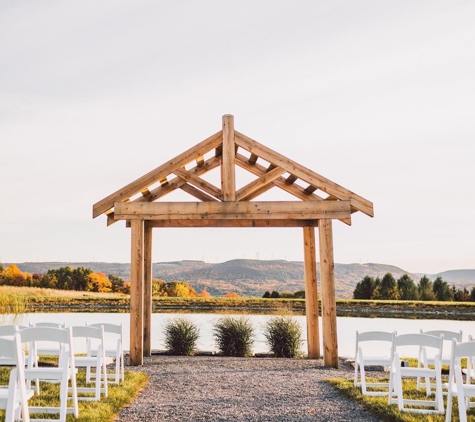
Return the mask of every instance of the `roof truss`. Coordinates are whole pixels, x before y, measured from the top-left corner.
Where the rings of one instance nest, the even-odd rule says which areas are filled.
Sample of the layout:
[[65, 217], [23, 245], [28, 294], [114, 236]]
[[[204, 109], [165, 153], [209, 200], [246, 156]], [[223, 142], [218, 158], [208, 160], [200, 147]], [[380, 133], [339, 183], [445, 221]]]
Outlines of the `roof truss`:
[[[278, 153], [235, 130], [232, 116], [226, 114], [223, 118], [223, 129], [200, 143], [94, 204], [93, 218], [106, 213], [108, 225], [120, 220], [145, 219], [154, 227], [216, 227], [247, 226], [272, 227], [315, 226], [318, 219], [325, 218], [338, 219], [351, 225], [351, 213], [359, 211], [373, 217], [373, 204], [364, 198]], [[297, 201], [253, 201], [262, 194], [273, 188], [281, 189], [295, 197]], [[157, 200], [179, 188], [200, 202], [162, 202]], [[254, 180], [236, 190], [235, 171], [236, 165], [253, 175]], [[219, 167], [221, 176], [221, 187], [202, 179], [203, 175]]]

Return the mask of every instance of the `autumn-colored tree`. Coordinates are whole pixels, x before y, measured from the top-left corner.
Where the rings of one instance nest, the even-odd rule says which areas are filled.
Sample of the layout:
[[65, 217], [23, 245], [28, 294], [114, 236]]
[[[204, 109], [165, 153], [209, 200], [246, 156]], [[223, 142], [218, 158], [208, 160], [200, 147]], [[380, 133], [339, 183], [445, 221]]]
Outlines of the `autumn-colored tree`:
[[227, 292], [225, 296], [227, 298], [237, 298], [240, 296], [236, 293], [232, 292]]
[[97, 273], [93, 273], [89, 274], [87, 278], [86, 291], [97, 292], [110, 292], [112, 289], [112, 284], [108, 278], [106, 277], [104, 273], [101, 272]]
[[212, 296], [211, 295], [205, 288], [199, 295], [199, 297], [203, 298], [207, 298]]
[[31, 282], [31, 274], [24, 273], [14, 264], [10, 264], [7, 268], [2, 271], [2, 275], [1, 280], [2, 284], [14, 286], [28, 286]]

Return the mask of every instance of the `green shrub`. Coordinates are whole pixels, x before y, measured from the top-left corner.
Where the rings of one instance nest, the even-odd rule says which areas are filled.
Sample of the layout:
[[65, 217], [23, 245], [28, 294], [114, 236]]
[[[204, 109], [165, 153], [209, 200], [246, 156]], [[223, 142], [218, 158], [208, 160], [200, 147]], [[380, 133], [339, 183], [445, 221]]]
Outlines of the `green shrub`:
[[164, 330], [165, 334], [165, 344], [167, 352], [173, 355], [193, 355], [197, 349], [196, 344], [199, 337], [199, 328], [192, 322], [184, 318], [178, 318], [173, 321], [168, 321], [165, 326]]
[[271, 319], [266, 323], [264, 335], [270, 348], [270, 351], [277, 357], [293, 358], [301, 356], [300, 348], [302, 344], [301, 334], [301, 328], [297, 321], [288, 316], [278, 316]]
[[221, 353], [226, 356], [252, 356], [252, 347], [254, 340], [254, 329], [252, 324], [247, 317], [238, 318], [232, 317], [226, 317], [219, 319], [214, 328], [214, 336], [218, 347]]

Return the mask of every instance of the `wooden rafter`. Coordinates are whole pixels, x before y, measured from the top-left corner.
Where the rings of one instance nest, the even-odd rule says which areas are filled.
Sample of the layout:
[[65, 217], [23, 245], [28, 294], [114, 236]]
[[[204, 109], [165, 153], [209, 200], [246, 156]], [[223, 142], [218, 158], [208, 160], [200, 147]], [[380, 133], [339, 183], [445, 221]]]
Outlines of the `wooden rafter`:
[[142, 189], [153, 184], [174, 171], [176, 169], [186, 165], [207, 153], [221, 144], [222, 140], [222, 131], [220, 131], [166, 163], [160, 166], [115, 192], [97, 203], [93, 207], [93, 219], [113, 207], [113, 204], [118, 201], [122, 201], [135, 195]]
[[354, 193], [322, 176], [278, 153], [270, 149], [235, 130], [235, 141], [237, 145], [253, 154], [257, 155], [261, 158], [280, 167], [284, 168], [288, 172], [294, 175], [311, 185], [317, 186], [317, 188], [342, 200], [351, 200], [352, 205], [360, 211], [370, 216], [374, 215], [372, 203], [364, 198]]
[[[274, 180], [273, 183], [276, 186], [289, 193], [293, 195], [297, 198], [306, 201], [315, 201], [322, 200], [324, 199], [315, 194], [306, 192], [305, 189], [298, 185], [294, 184], [289, 184], [285, 178], [279, 177]], [[240, 154], [236, 154], [236, 164], [243, 168], [248, 170], [256, 175], [260, 176], [266, 173], [266, 168], [258, 163], [251, 165], [246, 158]], [[351, 219], [346, 219], [344, 218], [339, 220], [348, 225], [351, 225]]]
[[218, 199], [221, 199], [223, 195], [219, 188], [195, 175], [191, 172], [189, 172], [183, 169], [175, 169], [174, 174], [187, 182], [204, 191], [210, 195]]
[[179, 187], [185, 192], [204, 202], [207, 202], [218, 201], [216, 198], [186, 183]]
[[279, 177], [286, 171], [282, 169], [277, 167], [272, 170], [267, 172], [254, 181], [248, 184], [236, 192], [237, 200], [240, 201], [248, 200], [254, 193], [258, 191], [263, 192], [262, 188], [263, 189], [267, 190], [273, 186], [272, 182]]

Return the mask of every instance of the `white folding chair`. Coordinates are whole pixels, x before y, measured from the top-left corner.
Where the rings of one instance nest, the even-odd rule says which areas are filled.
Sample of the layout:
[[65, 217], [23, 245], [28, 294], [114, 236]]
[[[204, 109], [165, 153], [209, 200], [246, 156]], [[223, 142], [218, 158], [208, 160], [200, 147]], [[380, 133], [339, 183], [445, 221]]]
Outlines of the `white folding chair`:
[[[457, 342], [462, 342], [463, 332], [461, 331], [438, 330], [424, 331], [421, 328], [420, 332], [424, 334], [432, 335], [437, 337], [444, 336], [444, 350], [451, 351], [452, 339], [456, 339]], [[418, 360], [419, 366], [423, 365], [424, 366], [434, 365], [434, 356], [427, 353], [427, 349], [423, 354], [423, 348], [420, 346]], [[441, 365], [449, 366], [451, 362], [451, 356], [445, 352], [446, 356], [441, 356]], [[420, 389], [421, 387], [421, 378], [417, 376], [417, 388]], [[427, 379], [426, 383], [430, 381]], [[434, 384], [431, 386], [435, 386]]]
[[77, 396], [79, 400], [91, 400], [100, 401], [102, 392], [106, 398], [108, 396], [107, 375], [106, 361], [105, 352], [104, 333], [103, 327], [81, 326], [72, 326], [72, 333], [73, 339], [83, 339], [85, 344], [86, 348], [90, 348], [92, 343], [95, 346], [96, 356], [89, 355], [83, 356], [75, 356], [75, 362], [76, 368], [83, 367], [90, 373], [93, 368], [95, 371], [95, 387], [77, 387], [77, 393], [94, 393], [94, 397]]
[[[36, 356], [35, 354], [34, 359], [38, 360], [40, 356], [59, 356], [59, 351], [58, 344], [47, 343], [41, 342], [36, 342], [36, 346], [35, 350]], [[65, 328], [65, 323], [45, 322], [40, 322], [38, 323], [30, 324], [30, 327], [42, 327], [61, 328]]]
[[[389, 390], [389, 382], [367, 382], [366, 377], [366, 367], [373, 366], [391, 366], [391, 350], [393, 339], [396, 333], [395, 332], [373, 331], [360, 333], [356, 331], [355, 363], [354, 380], [354, 386], [357, 387], [361, 386], [362, 395], [377, 396], [387, 395]], [[385, 354], [376, 355], [370, 351], [373, 349], [382, 347], [387, 350]], [[385, 388], [387, 391], [382, 391], [368, 390], [368, 388]]]
[[[475, 384], [472, 384], [473, 365], [475, 358], [475, 341], [462, 342], [460, 343], [453, 339], [452, 344], [451, 360], [449, 372], [447, 403], [446, 422], [450, 422], [452, 415], [452, 401], [455, 394], [458, 400], [459, 416], [461, 422], [466, 422], [467, 418], [466, 413], [467, 409], [474, 406], [475, 403], [470, 402], [470, 398], [475, 397]], [[462, 370], [466, 372], [466, 382], [463, 381], [463, 377]], [[463, 370], [463, 363], [466, 363]]]
[[[91, 324], [92, 327], [103, 327], [106, 344], [108, 344], [108, 339], [116, 344], [116, 349], [106, 348], [105, 353], [105, 357], [110, 357], [115, 359], [115, 366], [114, 373], [108, 373], [108, 379], [117, 384], [121, 381], [124, 382], [124, 366], [123, 343], [123, 333], [122, 324], [101, 323]], [[88, 355], [94, 356], [97, 355], [97, 350], [91, 347], [88, 351]], [[90, 380], [94, 378], [94, 374], [87, 372], [87, 381], [90, 382]]]
[[[441, 359], [444, 339], [443, 335], [436, 337], [431, 335], [418, 333], [416, 334], [410, 334], [396, 335], [393, 342], [392, 351], [393, 358], [390, 373], [390, 383], [388, 404], [397, 404], [400, 411], [419, 413], [444, 413], [444, 407], [442, 390], [441, 369]], [[404, 399], [404, 394], [403, 377], [421, 377], [429, 380], [433, 378], [436, 382], [435, 400], [422, 400]], [[427, 350], [435, 350], [433, 367], [422, 366], [412, 367], [401, 366], [400, 353], [409, 353], [416, 357], [420, 347], [423, 347], [423, 354]], [[431, 382], [426, 382], [426, 395], [431, 396]], [[408, 406], [419, 406], [424, 408], [406, 407]]]
[[[31, 346], [29, 350], [34, 350], [36, 342], [43, 341], [47, 338], [49, 342], [57, 343], [59, 351], [59, 362], [57, 367], [37, 367], [35, 360], [29, 360], [25, 373], [25, 378], [28, 383], [35, 380], [57, 383], [60, 383], [60, 407], [47, 407], [41, 406], [29, 407], [30, 413], [59, 413], [59, 422], [65, 422], [67, 413], [71, 413], [78, 418], [78, 402], [75, 369], [75, 360], [71, 328], [37, 327], [24, 328], [18, 332], [22, 344], [27, 344]], [[69, 382], [71, 383], [72, 397], [72, 407], [68, 407], [68, 396]]]
[[24, 422], [30, 422], [28, 406], [28, 400], [33, 396], [34, 392], [30, 389], [26, 390], [25, 379], [25, 363], [24, 354], [21, 345], [19, 334], [14, 334], [12, 339], [2, 337], [0, 340], [0, 352], [2, 356], [7, 357], [15, 362], [15, 366], [10, 373], [8, 387], [4, 387], [0, 388], [0, 409], [6, 409], [5, 422], [13, 422], [21, 419]]

